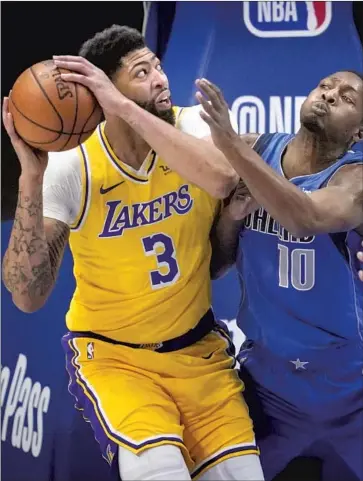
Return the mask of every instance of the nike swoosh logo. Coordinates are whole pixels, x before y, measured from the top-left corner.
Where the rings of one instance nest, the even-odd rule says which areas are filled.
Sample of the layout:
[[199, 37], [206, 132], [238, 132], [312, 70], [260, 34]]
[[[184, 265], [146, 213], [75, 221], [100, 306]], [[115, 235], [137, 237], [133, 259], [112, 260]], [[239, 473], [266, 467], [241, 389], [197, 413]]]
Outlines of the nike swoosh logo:
[[118, 183], [106, 188], [103, 188], [103, 184], [100, 188], [100, 194], [103, 195], [111, 191], [115, 188], [124, 183], [126, 181], [122, 181]]
[[212, 356], [218, 349], [214, 351], [207, 356], [202, 356], [202, 358], [207, 360], [211, 358]]

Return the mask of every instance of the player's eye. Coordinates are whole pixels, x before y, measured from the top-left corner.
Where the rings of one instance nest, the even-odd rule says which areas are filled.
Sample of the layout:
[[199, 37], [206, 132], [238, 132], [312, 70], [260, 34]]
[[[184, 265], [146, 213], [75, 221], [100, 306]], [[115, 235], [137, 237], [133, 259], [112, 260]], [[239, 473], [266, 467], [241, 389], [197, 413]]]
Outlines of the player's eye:
[[320, 88], [325, 89], [325, 90], [330, 88], [329, 87], [327, 84], [323, 83], [321, 85], [320, 83]]
[[162, 71], [163, 69], [161, 65], [162, 64], [158, 64], [155, 68], [157, 69], [155, 70]]
[[144, 67], [143, 69], [139, 70], [136, 75], [137, 78], [145, 78], [147, 75], [147, 71]]
[[342, 98], [344, 101], [350, 104], [354, 104], [354, 101], [350, 98], [344, 95], [343, 94]]

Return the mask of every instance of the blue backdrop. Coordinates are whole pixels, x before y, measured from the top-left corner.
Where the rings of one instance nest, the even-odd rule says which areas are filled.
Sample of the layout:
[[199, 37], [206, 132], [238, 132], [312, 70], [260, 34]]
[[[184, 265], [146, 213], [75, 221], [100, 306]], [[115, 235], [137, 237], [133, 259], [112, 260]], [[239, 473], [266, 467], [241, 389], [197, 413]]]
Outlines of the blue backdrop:
[[[353, 22], [350, 2], [176, 2], [175, 10], [161, 2], [152, 2], [146, 34], [150, 46], [164, 53], [164, 68], [169, 76], [174, 103], [178, 105], [194, 105], [194, 79], [204, 76], [220, 85], [238, 120], [240, 132], [295, 132], [299, 127], [299, 109], [304, 98], [323, 76], [338, 70], [351, 69], [362, 70], [362, 51]], [[2, 360], [1, 383], [2, 424], [1, 428], [3, 480], [8, 481], [97, 481], [107, 479], [108, 469], [101, 457], [90, 427], [73, 408], [73, 400], [67, 391], [68, 383], [60, 339], [65, 330], [64, 318], [74, 286], [71, 255], [67, 250], [54, 293], [47, 304], [39, 313], [24, 315], [14, 307], [6, 289], [2, 285]], [[218, 317], [229, 320], [235, 319], [239, 298], [239, 289], [234, 271], [213, 285], [213, 304]], [[12, 223], [2, 223], [2, 256], [7, 245]]]

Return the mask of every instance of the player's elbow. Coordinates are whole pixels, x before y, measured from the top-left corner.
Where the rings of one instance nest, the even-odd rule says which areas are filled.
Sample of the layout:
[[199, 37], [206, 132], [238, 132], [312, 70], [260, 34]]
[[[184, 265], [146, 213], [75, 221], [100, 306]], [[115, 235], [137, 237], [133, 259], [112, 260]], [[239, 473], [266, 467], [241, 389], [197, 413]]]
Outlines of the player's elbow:
[[44, 298], [33, 300], [26, 298], [22, 297], [18, 297], [15, 295], [13, 295], [12, 298], [14, 304], [18, 309], [24, 313], [29, 314], [34, 313], [41, 309], [44, 305], [46, 301], [46, 298]]

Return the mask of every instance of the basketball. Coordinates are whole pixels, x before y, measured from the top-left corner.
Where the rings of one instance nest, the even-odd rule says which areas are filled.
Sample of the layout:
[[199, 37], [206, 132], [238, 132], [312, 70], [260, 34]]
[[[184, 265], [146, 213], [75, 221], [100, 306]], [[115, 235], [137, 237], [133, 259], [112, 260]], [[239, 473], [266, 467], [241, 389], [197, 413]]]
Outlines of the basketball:
[[20, 137], [31, 146], [46, 151], [65, 151], [73, 148], [85, 141], [92, 134], [102, 118], [102, 111], [96, 99], [90, 90], [82, 85], [72, 82], [66, 82], [61, 79], [61, 73], [69, 73], [69, 70], [58, 68], [51, 59], [37, 63], [26, 70], [16, 79], [9, 98], [9, 109], [13, 117], [15, 129]]

